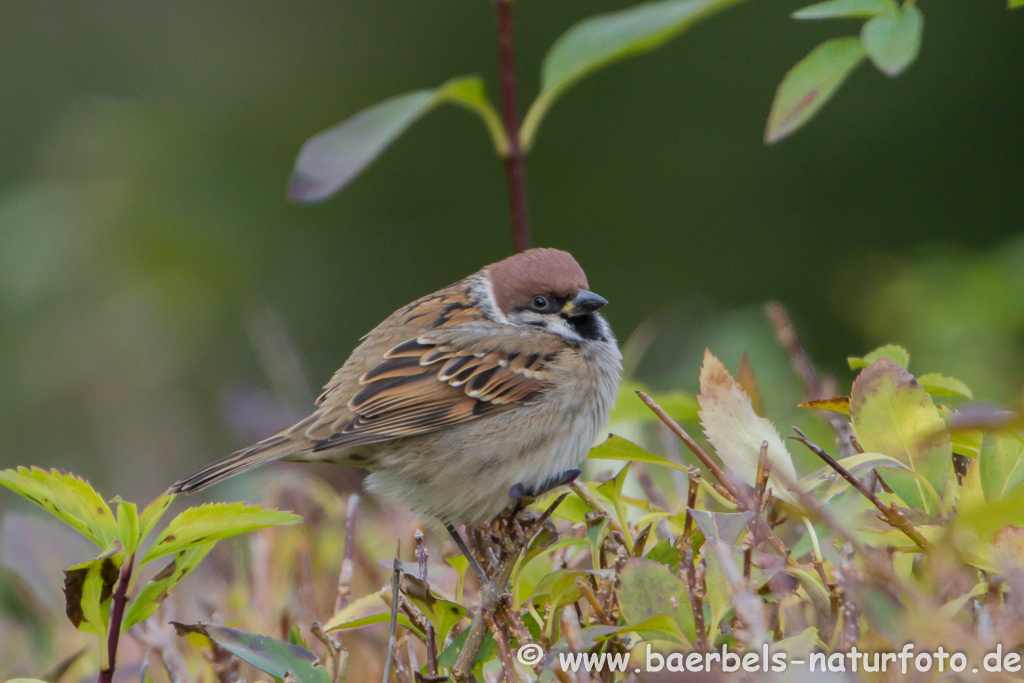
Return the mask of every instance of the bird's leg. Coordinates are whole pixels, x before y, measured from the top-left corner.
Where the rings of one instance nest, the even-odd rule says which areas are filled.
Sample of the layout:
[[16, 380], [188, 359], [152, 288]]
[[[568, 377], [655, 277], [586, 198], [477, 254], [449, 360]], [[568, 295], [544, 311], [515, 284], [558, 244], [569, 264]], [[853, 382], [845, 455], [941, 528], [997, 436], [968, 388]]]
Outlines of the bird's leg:
[[458, 548], [467, 559], [477, 576], [481, 586], [486, 586], [489, 579], [474, 555], [469, 549], [464, 540], [455, 527], [450, 522], [444, 522], [445, 527], [453, 539]]

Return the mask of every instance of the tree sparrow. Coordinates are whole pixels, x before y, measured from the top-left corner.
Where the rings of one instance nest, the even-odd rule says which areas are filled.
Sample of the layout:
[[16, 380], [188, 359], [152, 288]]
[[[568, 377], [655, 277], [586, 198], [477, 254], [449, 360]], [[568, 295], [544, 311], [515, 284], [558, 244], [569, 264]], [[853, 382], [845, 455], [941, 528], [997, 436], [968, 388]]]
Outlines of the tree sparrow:
[[321, 461], [369, 468], [368, 488], [406, 505], [416, 512], [436, 517], [447, 525], [488, 523], [518, 496], [538, 493], [574, 475], [608, 417], [616, 396], [622, 358], [608, 323], [596, 312], [607, 300], [589, 291], [585, 273], [569, 253], [553, 249], [532, 249], [483, 268], [477, 273], [399, 309], [368, 334], [326, 386], [313, 413], [290, 428], [208, 466], [173, 485], [171, 492], [192, 492], [265, 463], [278, 460]]

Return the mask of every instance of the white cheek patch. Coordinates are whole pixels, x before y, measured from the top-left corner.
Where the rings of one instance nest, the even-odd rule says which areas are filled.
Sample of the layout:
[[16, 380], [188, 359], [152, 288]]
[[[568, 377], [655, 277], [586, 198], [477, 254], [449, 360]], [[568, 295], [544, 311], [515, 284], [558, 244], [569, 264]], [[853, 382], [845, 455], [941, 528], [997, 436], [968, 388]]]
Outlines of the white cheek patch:
[[499, 323], [510, 324], [510, 321], [498, 307], [489, 273], [485, 271], [472, 279], [471, 290], [473, 298], [478, 306], [487, 318]]

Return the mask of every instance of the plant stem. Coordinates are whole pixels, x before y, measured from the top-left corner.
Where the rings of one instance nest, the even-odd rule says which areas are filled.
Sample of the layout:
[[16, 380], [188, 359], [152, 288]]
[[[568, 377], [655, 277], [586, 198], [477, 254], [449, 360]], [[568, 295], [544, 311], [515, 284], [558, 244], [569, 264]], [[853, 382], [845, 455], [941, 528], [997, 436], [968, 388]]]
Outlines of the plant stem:
[[494, 0], [497, 17], [497, 33], [503, 122], [510, 149], [504, 161], [513, 235], [513, 243], [516, 253], [530, 248], [530, 229], [525, 184], [524, 153], [520, 142], [517, 97], [517, 89], [512, 26], [512, 0]]
[[107, 642], [107, 667], [99, 672], [98, 683], [111, 683], [116, 666], [116, 658], [121, 630], [127, 599], [127, 593], [132, 574], [135, 557], [134, 552], [122, 565], [115, 591], [112, 597], [112, 605]]

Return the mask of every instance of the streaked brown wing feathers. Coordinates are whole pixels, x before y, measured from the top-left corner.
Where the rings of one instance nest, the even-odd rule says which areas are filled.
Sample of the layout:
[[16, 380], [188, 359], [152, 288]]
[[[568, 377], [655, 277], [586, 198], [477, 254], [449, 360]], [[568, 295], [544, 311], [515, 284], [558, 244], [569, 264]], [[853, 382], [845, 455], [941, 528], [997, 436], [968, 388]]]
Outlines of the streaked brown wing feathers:
[[508, 409], [529, 401], [544, 390], [548, 376], [545, 366], [565, 344], [555, 336], [537, 334], [547, 353], [520, 354], [508, 349], [508, 339], [489, 333], [456, 340], [436, 332], [397, 345], [385, 353], [382, 361], [359, 378], [360, 389], [348, 403], [344, 416], [332, 423], [328, 415], [322, 415], [316, 424], [330, 423], [334, 433], [317, 446], [317, 450], [348, 444], [367, 443], [431, 432]]

